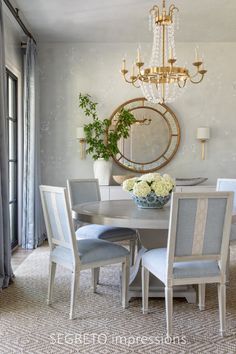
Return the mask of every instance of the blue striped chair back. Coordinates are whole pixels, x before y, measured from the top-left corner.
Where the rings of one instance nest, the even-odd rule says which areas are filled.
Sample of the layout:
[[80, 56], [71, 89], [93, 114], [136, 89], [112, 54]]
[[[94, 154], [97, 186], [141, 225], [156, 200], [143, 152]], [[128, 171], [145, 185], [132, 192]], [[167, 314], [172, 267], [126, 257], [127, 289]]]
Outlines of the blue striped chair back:
[[44, 217], [46, 225], [48, 239], [51, 249], [56, 245], [62, 246], [69, 249], [76, 251], [76, 239], [75, 234], [73, 229], [73, 225], [70, 211], [66, 188], [58, 187], [44, 186], [40, 186], [40, 190], [43, 209]]

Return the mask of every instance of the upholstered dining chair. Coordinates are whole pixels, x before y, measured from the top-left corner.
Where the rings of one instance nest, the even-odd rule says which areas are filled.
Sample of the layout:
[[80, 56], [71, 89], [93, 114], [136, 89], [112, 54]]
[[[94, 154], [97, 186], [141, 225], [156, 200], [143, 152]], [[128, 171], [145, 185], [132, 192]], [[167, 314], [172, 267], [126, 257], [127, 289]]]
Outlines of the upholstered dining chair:
[[[125, 309], [128, 305], [128, 295], [129, 273], [130, 262], [129, 259], [129, 251], [121, 246], [107, 241], [96, 239], [90, 239], [76, 240], [68, 197], [66, 188], [46, 186], [40, 186], [40, 190], [44, 217], [50, 249], [49, 272], [49, 279], [47, 303], [51, 305], [53, 288], [57, 263], [69, 269], [72, 273], [70, 311], [70, 319], [74, 319], [74, 313], [77, 290], [79, 283], [80, 270], [88, 269], [92, 269], [93, 277], [95, 278], [94, 274], [99, 267], [118, 263], [122, 263], [122, 305]], [[96, 290], [96, 282], [94, 282], [94, 293]]]
[[[101, 225], [91, 224], [90, 225], [80, 226], [76, 231], [76, 235], [77, 239], [92, 238], [107, 240], [113, 242], [129, 241], [130, 249], [130, 256], [131, 266], [134, 263], [135, 249], [137, 237], [136, 231], [132, 229], [128, 228], [124, 228]], [[89, 202], [95, 202], [101, 200], [100, 191], [97, 179], [71, 179], [67, 180], [67, 184], [69, 195], [69, 200], [71, 209], [76, 205]]]
[[219, 178], [218, 180], [217, 178], [217, 183], [216, 190], [219, 191], [230, 191], [234, 193], [233, 209], [232, 216], [231, 234], [230, 238], [230, 242], [235, 242], [236, 240], [236, 179], [231, 179]]
[[172, 336], [173, 287], [179, 285], [198, 284], [199, 290], [199, 306], [200, 310], [204, 309], [205, 303], [204, 284], [209, 283], [218, 283], [218, 295], [220, 319], [220, 331], [223, 336], [225, 329], [226, 293], [225, 281], [226, 283], [226, 267], [229, 243], [233, 197], [233, 192], [213, 192], [209, 193], [173, 193], [171, 205], [169, 229], [167, 248], [154, 249], [146, 252], [142, 257], [142, 301], [143, 313], [148, 313], [149, 271], [164, 283], [165, 287], [166, 318], [167, 324], [167, 335]]
[[[233, 203], [232, 220], [230, 238], [230, 244], [235, 243], [236, 241], [236, 179], [218, 178], [217, 181], [216, 187], [216, 191], [226, 191], [233, 192], [234, 194]], [[226, 283], [229, 283], [229, 277], [230, 257], [230, 247], [228, 250], [228, 254], [226, 272]], [[203, 284], [202, 287], [202, 293], [205, 298], [205, 284]]]

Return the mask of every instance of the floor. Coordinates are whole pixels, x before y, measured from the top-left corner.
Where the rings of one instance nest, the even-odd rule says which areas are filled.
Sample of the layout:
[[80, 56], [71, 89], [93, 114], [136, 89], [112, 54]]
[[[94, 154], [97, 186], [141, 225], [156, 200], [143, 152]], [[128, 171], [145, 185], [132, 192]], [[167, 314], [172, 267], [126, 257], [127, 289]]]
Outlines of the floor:
[[12, 256], [12, 260], [11, 265], [12, 263], [13, 272], [17, 271], [16, 270], [24, 261], [33, 251], [34, 250], [27, 250], [20, 248], [22, 247], [18, 247], [13, 251]]
[[105, 267], [101, 271], [100, 283], [96, 295], [91, 290], [91, 271], [82, 271], [80, 279], [80, 289], [77, 300], [76, 309], [76, 319], [72, 321], [68, 319], [69, 307], [71, 273], [64, 268], [58, 266], [54, 290], [54, 301], [52, 306], [46, 306], [46, 300], [48, 277], [48, 269], [49, 249], [45, 245], [33, 251], [18, 250], [13, 257], [15, 276], [14, 283], [1, 293], [0, 302], [0, 354], [67, 354], [71, 353], [102, 354], [123, 354], [128, 353], [141, 354], [209, 354], [236, 354], [236, 247], [232, 248], [230, 274], [230, 284], [227, 288], [227, 335], [223, 339], [219, 334], [219, 317], [216, 285], [207, 285], [206, 300], [206, 311], [199, 311], [197, 304], [189, 304], [183, 299], [174, 299], [174, 313], [173, 317], [175, 341], [169, 344], [165, 335], [166, 328], [165, 319], [165, 308], [163, 299], [149, 299], [149, 314], [144, 316], [141, 310], [141, 298], [131, 299], [128, 309], [123, 310], [120, 303], [119, 273], [120, 266]]

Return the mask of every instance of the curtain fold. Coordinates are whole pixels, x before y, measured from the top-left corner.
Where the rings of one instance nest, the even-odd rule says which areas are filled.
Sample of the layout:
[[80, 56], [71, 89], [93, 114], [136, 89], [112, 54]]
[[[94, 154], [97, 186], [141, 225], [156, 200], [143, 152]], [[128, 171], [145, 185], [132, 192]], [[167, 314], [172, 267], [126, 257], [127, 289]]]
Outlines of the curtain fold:
[[37, 101], [38, 97], [37, 84], [37, 58], [36, 47], [32, 39], [28, 37], [26, 52], [24, 59], [24, 118], [23, 139], [24, 143], [23, 166], [23, 190], [22, 233], [22, 248], [31, 249], [35, 248], [41, 244], [45, 237], [44, 234], [42, 219], [42, 214], [39, 191], [40, 177], [40, 154], [39, 131], [40, 130], [39, 117], [37, 110]]
[[11, 252], [10, 229], [9, 213], [8, 176], [8, 137], [6, 119], [7, 112], [6, 95], [6, 76], [4, 44], [3, 14], [2, 7], [2, 0], [0, 0], [0, 289], [8, 286], [13, 277], [11, 266]]

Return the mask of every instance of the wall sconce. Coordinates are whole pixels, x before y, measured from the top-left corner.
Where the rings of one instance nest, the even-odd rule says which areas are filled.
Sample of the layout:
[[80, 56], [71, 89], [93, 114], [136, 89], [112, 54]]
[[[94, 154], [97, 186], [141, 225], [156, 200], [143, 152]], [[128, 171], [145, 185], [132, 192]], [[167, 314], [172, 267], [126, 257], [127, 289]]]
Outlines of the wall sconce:
[[86, 151], [85, 149], [86, 145], [86, 141], [85, 137], [84, 128], [82, 127], [77, 127], [76, 132], [76, 137], [79, 141], [80, 145], [80, 157], [81, 159], [85, 159], [86, 155]]
[[210, 128], [208, 127], [199, 127], [197, 130], [197, 139], [200, 140], [201, 144], [201, 157], [203, 161], [205, 158], [205, 145], [206, 141], [210, 139]]

